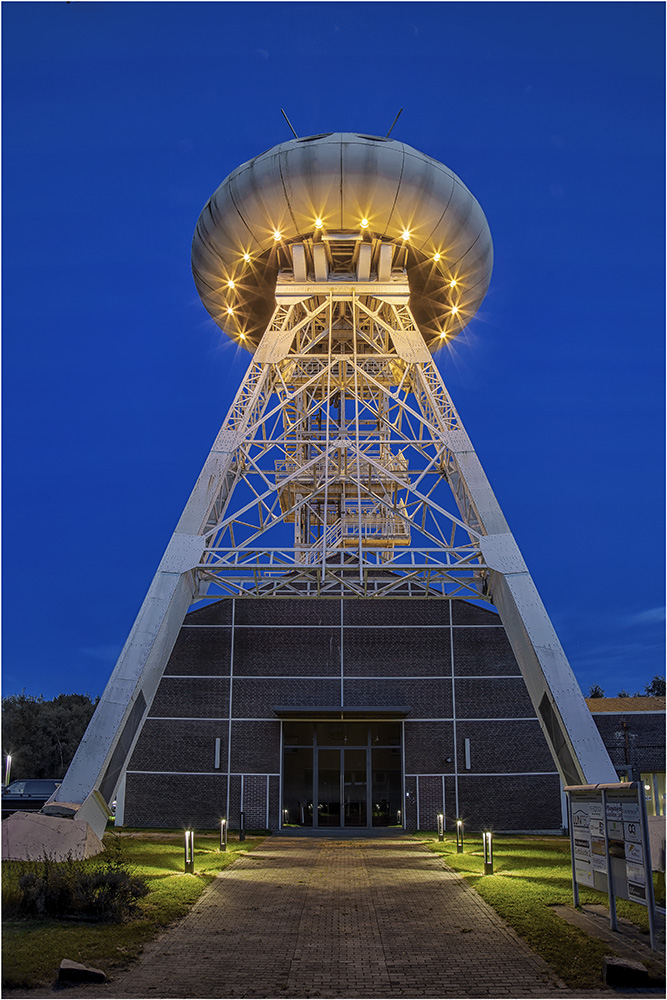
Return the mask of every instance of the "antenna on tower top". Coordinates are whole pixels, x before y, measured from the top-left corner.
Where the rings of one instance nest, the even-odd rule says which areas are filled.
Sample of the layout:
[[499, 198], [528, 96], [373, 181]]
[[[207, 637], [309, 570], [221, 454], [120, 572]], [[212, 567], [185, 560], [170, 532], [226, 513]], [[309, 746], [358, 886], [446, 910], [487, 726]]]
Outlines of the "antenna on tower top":
[[281, 107], [281, 111], [287, 123], [295, 138], [298, 138], [297, 134], [292, 125], [287, 115], [284, 110]]
[[390, 138], [389, 137], [404, 108], [400, 108], [387, 134], [386, 133], [386, 138]]

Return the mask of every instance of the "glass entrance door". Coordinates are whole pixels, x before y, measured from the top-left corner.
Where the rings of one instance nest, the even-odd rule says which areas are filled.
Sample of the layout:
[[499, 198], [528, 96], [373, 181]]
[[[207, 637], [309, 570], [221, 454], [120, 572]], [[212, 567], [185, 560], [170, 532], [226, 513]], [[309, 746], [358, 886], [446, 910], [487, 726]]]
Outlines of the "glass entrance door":
[[283, 794], [282, 827], [311, 826], [315, 828], [364, 828], [401, 826], [402, 774], [400, 724], [392, 722], [316, 723], [284, 723], [283, 734]]

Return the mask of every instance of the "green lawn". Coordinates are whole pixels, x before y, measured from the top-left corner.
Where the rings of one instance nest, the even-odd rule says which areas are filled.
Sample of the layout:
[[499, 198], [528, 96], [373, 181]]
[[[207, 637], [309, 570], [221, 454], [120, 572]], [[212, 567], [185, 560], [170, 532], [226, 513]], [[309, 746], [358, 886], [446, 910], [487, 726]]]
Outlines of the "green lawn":
[[[144, 945], [167, 925], [184, 916], [215, 875], [243, 852], [252, 850], [262, 839], [253, 837], [240, 844], [235, 835], [230, 835], [227, 852], [219, 852], [219, 836], [212, 834], [195, 836], [195, 875], [184, 875], [183, 833], [167, 833], [160, 831], [152, 834], [129, 832], [123, 834], [123, 857], [137, 872], [149, 880], [149, 894], [140, 902], [137, 914], [125, 924], [87, 924], [46, 921], [3, 920], [3, 987], [8, 988], [27, 987], [54, 982], [61, 960], [65, 957], [109, 972], [126, 966], [139, 955]], [[4, 862], [3, 867], [3, 900], [16, 891], [16, 881], [21, 862]], [[105, 842], [115, 837], [116, 833], [106, 833]]]
[[[465, 841], [464, 854], [457, 854], [455, 839], [449, 833], [441, 844], [434, 834], [420, 834], [430, 849], [441, 855], [447, 864], [462, 875], [489, 904], [548, 962], [569, 986], [587, 988], [599, 987], [603, 956], [614, 952], [608, 943], [591, 938], [559, 917], [552, 909], [554, 904], [573, 905], [569, 837], [522, 837], [494, 836], [494, 875], [483, 876], [483, 850], [481, 838], [475, 835]], [[646, 908], [638, 904], [617, 900], [618, 915], [630, 919], [648, 933], [648, 920]], [[580, 887], [580, 902], [605, 904], [607, 897], [602, 893]]]

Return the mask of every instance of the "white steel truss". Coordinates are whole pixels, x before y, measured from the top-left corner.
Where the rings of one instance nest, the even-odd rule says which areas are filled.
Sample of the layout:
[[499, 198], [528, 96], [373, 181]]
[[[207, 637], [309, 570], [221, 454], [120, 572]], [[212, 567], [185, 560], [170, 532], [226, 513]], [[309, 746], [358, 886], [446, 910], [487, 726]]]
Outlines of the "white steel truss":
[[500, 615], [559, 770], [566, 785], [616, 780], [614, 770], [532, 580], [438, 370], [410, 313], [408, 280], [401, 271], [385, 282], [358, 280], [355, 274], [325, 276], [322, 281], [296, 282], [292, 273], [278, 278], [275, 311], [186, 506], [95, 715], [60, 790], [63, 801], [80, 802], [95, 787], [109, 800], [116, 790], [187, 611], [196, 603], [224, 598], [398, 598], [461, 599], [494, 603]]

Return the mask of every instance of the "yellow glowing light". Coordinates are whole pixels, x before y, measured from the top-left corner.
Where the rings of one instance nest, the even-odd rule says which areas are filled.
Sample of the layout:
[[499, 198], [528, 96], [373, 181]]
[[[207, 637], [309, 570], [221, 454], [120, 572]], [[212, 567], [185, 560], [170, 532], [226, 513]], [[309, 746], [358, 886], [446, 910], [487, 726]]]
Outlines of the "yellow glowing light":
[[228, 282], [228, 286], [231, 290], [232, 289], [235, 287], [235, 284], [233, 280], [229, 280]]
[[233, 315], [233, 309], [232, 307], [228, 307], [227, 310], [227, 314], [229, 315]]
[[249, 262], [250, 260], [251, 259], [249, 254], [244, 252], [243, 259], [245, 262]]
[[369, 220], [367, 218], [363, 218], [360, 223], [361, 228], [368, 228], [369, 224]]
[[446, 338], [447, 336], [447, 334], [445, 330], [441, 331], [440, 336], [442, 338]]
[[451, 310], [451, 314], [454, 315], [458, 314], [458, 310], [459, 311], [457, 306], [453, 306]]
[[243, 333], [239, 333], [240, 339], [244, 340], [245, 338], [245, 334]]
[[441, 259], [441, 257], [440, 253], [435, 253], [433, 260], [437, 262]]
[[457, 283], [456, 279], [452, 279], [450, 283], [450, 287], [456, 287]]
[[275, 241], [279, 241], [281, 238], [281, 234], [278, 230], [274, 230], [273, 237]]
[[317, 229], [321, 229], [323, 225], [323, 221], [320, 217], [315, 220], [315, 226]]
[[408, 241], [410, 238], [410, 232], [406, 230], [402, 232], [402, 237], [401, 237], [404, 241]]

